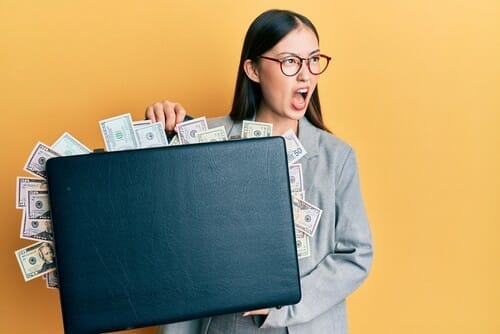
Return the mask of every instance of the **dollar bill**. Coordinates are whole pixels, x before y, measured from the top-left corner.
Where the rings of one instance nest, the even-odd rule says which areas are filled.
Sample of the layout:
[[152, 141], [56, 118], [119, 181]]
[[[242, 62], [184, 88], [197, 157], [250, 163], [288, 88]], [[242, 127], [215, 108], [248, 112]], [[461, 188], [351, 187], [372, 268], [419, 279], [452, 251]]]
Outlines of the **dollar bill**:
[[152, 121], [150, 120], [142, 120], [138, 121], [134, 121], [132, 122], [134, 129], [139, 129], [140, 127], [145, 126], [152, 124]]
[[161, 123], [157, 122], [152, 124], [144, 125], [140, 126], [139, 128], [135, 128], [135, 132], [137, 137], [140, 148], [157, 147], [162, 146], [168, 146], [168, 141], [166, 135]]
[[305, 200], [305, 192], [303, 191], [299, 192], [291, 192], [291, 195], [296, 198], [303, 200]]
[[309, 238], [305, 233], [300, 231], [296, 231], [296, 241], [297, 253], [298, 259], [300, 259], [308, 257], [311, 255], [310, 250]]
[[23, 169], [39, 177], [46, 178], [46, 163], [48, 159], [55, 157], [60, 156], [57, 152], [42, 142], [38, 142], [35, 146], [26, 163]]
[[51, 219], [48, 191], [29, 190], [27, 193], [27, 199], [28, 199], [26, 207], [27, 209], [27, 219]]
[[198, 140], [200, 143], [207, 142], [215, 142], [224, 141], [228, 140], [227, 134], [223, 125], [219, 127], [213, 128], [208, 130], [204, 132], [198, 133]]
[[23, 212], [21, 225], [20, 238], [32, 240], [38, 240], [53, 241], [52, 222], [50, 219], [29, 219], [25, 209]]
[[181, 144], [179, 138], [178, 134], [174, 135], [170, 141], [169, 145], [172, 146], [180, 145]]
[[267, 137], [272, 135], [272, 132], [273, 126], [271, 123], [259, 122], [244, 120], [242, 124], [242, 131], [241, 138]]
[[27, 190], [48, 190], [47, 182], [45, 179], [30, 177], [16, 177], [16, 208], [21, 209], [26, 208], [27, 194]]
[[134, 129], [130, 113], [128, 113], [99, 121], [101, 131], [107, 151], [116, 151], [139, 148], [139, 146]]
[[289, 167], [289, 174], [290, 180], [291, 192], [303, 192], [304, 190], [303, 178], [302, 165], [300, 164], [290, 164]]
[[56, 267], [55, 262], [55, 256], [53, 243], [44, 241], [36, 243], [15, 251], [16, 257], [24, 277], [25, 281], [27, 281], [43, 275], [50, 272], [55, 271]]
[[44, 277], [46, 281], [46, 287], [50, 289], [58, 289], [59, 287], [59, 281], [58, 274], [57, 270], [55, 270], [44, 274], [43, 278]]
[[290, 129], [284, 133], [283, 136], [285, 139], [286, 143], [286, 147], [288, 159], [289, 164], [293, 164], [301, 158], [307, 153], [304, 147], [299, 140], [292, 129]]
[[313, 237], [319, 222], [322, 214], [322, 210], [307, 202], [296, 197], [292, 197], [294, 219], [295, 223], [295, 227], [299, 230], [305, 233], [309, 236]]
[[181, 144], [193, 144], [198, 143], [198, 133], [204, 132], [208, 130], [208, 126], [206, 121], [206, 117], [196, 118], [191, 120], [180, 123], [176, 125], [176, 131], [178, 135]]
[[52, 146], [52, 149], [62, 156], [67, 156], [83, 154], [87, 154], [91, 152], [91, 150], [83, 144], [70, 134], [67, 131], [60, 136]]

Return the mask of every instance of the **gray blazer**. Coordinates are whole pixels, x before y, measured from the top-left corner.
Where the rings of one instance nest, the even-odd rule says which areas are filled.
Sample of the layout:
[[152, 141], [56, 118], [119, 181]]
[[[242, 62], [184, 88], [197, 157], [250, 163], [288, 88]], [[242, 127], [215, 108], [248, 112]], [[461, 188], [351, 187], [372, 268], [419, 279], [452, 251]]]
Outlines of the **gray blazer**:
[[[354, 152], [350, 146], [335, 136], [315, 127], [304, 117], [299, 122], [298, 138], [308, 153], [297, 162], [302, 164], [305, 190], [305, 200], [322, 209], [322, 215], [314, 237], [310, 238], [311, 256], [299, 260], [302, 294], [302, 300], [297, 304], [283, 307], [279, 309], [272, 309], [260, 328], [287, 327], [289, 334], [333, 333], [344, 334], [348, 332], [345, 300], [365, 279], [371, 267], [373, 253], [371, 233], [360, 190], [357, 164]], [[160, 334], [193, 334], [206, 333], [211, 319], [197, 320], [167, 325], [160, 327]], [[209, 128], [224, 125], [229, 138], [238, 138], [241, 134], [242, 122], [233, 122], [228, 116], [209, 120]]]

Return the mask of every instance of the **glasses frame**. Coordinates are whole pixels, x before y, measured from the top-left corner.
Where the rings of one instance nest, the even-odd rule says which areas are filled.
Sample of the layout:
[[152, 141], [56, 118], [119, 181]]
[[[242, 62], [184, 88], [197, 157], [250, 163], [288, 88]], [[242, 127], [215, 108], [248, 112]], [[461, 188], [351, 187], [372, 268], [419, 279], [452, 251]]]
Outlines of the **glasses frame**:
[[[259, 58], [274, 61], [280, 64], [280, 68], [282, 73], [286, 76], [291, 77], [297, 75], [301, 70], [304, 62], [308, 63], [307, 64], [307, 67], [310, 73], [314, 75], [319, 75], [326, 71], [332, 58], [331, 57], [324, 54], [314, 55], [307, 58], [304, 58], [294, 54], [290, 55], [281, 59], [265, 56], [259, 56]], [[292, 74], [286, 74], [283, 68], [283, 65], [285, 61], [291, 57], [296, 58], [300, 60], [300, 65], [296, 72]], [[310, 63], [310, 59], [318, 56], [326, 59], [327, 61], [325, 68], [320, 72], [319, 73], [315, 73], [311, 70]]]

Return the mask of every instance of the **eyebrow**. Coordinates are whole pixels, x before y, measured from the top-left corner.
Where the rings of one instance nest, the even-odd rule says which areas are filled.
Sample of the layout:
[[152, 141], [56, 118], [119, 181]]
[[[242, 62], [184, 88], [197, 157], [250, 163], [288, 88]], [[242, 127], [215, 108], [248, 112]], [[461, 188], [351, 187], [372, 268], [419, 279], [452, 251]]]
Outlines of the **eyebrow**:
[[[299, 57], [301, 56], [297, 54], [292, 52], [283, 52], [276, 54], [279, 55], [290, 55]], [[308, 55], [309, 56], [320, 52], [320, 49], [316, 49], [316, 50], [310, 52]]]

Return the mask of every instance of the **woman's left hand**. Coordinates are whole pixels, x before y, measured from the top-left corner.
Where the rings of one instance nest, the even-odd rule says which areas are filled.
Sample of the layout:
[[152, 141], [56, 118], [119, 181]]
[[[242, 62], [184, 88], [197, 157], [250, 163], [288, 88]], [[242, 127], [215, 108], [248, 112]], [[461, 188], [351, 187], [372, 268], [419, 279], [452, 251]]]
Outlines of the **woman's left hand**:
[[270, 311], [270, 309], [268, 308], [266, 309], [262, 309], [251, 311], [244, 312], [243, 315], [244, 317], [252, 315], [268, 315]]

